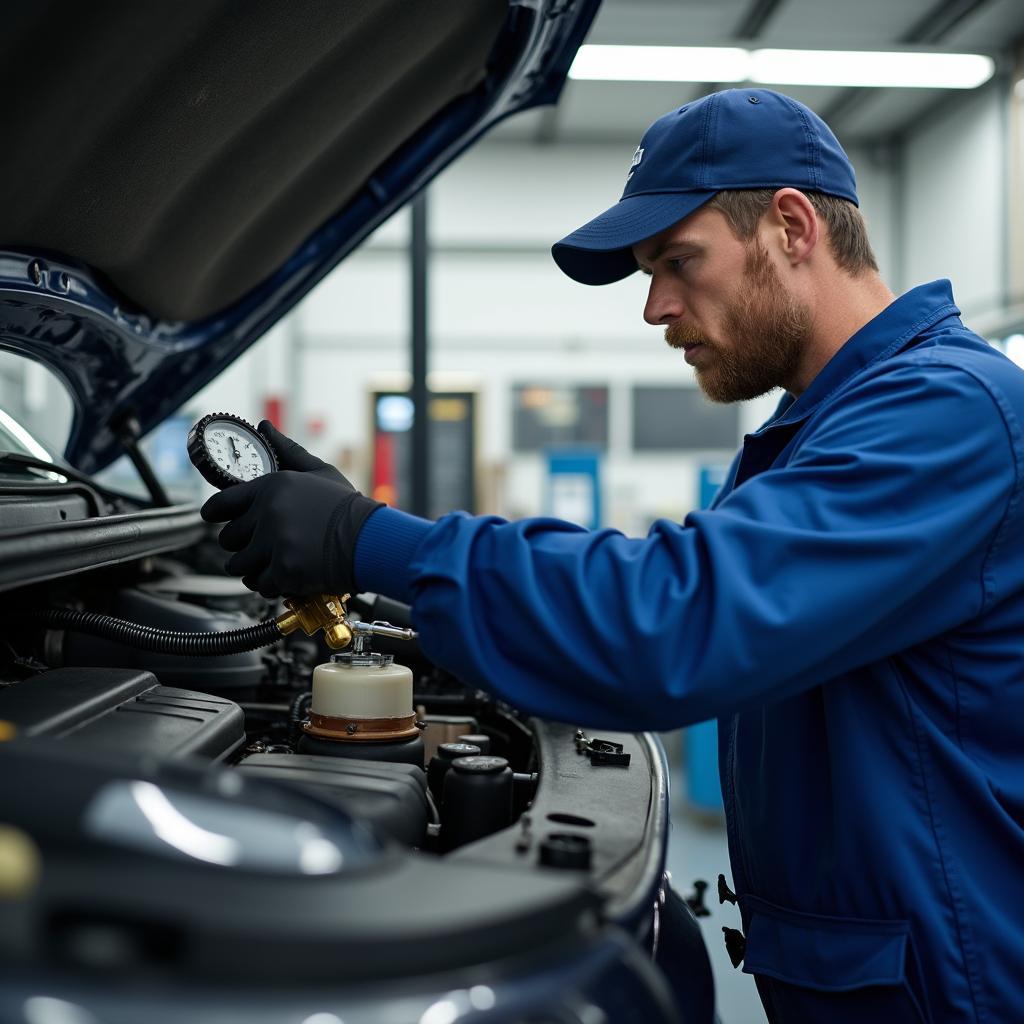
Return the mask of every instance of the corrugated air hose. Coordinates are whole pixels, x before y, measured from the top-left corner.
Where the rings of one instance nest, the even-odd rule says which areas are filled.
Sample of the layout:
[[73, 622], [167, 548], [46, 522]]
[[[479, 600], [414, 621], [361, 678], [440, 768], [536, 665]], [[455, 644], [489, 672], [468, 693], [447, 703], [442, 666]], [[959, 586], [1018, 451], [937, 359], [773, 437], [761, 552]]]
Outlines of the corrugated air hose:
[[221, 632], [190, 632], [161, 629], [130, 622], [99, 613], [57, 608], [27, 609], [18, 613], [21, 618], [53, 628], [85, 633], [138, 649], [158, 653], [185, 656], [212, 656], [237, 654], [267, 646], [282, 638], [282, 633], [275, 619], [268, 618], [252, 626]]

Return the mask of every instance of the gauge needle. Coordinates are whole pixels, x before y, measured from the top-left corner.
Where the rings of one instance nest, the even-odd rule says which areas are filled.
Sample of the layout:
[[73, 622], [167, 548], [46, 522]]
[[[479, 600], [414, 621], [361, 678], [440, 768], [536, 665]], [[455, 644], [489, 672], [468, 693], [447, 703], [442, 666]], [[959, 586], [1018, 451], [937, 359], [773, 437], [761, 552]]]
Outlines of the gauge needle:
[[236, 442], [234, 438], [230, 438], [231, 447], [233, 456], [236, 461], [238, 461], [240, 457]]

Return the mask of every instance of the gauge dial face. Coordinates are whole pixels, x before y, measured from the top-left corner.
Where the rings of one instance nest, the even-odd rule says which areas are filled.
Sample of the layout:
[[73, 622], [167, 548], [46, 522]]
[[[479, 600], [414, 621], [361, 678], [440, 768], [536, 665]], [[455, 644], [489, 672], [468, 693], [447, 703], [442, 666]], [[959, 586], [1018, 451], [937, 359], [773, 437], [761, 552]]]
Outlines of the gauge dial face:
[[234, 422], [223, 420], [214, 420], [206, 426], [204, 437], [206, 449], [210, 459], [228, 475], [241, 482], [253, 480], [274, 470], [265, 442], [252, 433]]
[[253, 480], [277, 469], [276, 459], [266, 440], [250, 425], [241, 418], [226, 414], [213, 414], [198, 422], [190, 433], [188, 449], [193, 462], [207, 480], [219, 488]]

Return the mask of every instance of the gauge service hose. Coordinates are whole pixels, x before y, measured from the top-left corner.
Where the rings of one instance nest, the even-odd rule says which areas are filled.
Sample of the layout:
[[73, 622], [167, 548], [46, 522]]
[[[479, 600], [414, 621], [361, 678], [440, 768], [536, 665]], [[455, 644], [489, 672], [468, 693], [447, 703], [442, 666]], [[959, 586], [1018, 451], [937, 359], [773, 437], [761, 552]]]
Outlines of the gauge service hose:
[[85, 633], [138, 649], [156, 653], [184, 656], [220, 656], [243, 653], [268, 646], [284, 636], [274, 618], [268, 618], [252, 626], [221, 632], [192, 632], [168, 630], [142, 625], [99, 613], [57, 608], [24, 610], [20, 616], [53, 628]]

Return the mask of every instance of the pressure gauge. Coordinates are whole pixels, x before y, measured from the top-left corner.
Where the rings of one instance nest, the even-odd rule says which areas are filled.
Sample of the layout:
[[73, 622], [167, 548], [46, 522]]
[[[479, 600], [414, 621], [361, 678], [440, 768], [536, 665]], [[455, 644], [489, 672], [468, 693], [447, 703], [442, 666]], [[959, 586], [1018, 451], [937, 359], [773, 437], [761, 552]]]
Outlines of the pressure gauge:
[[247, 421], [233, 414], [213, 413], [202, 418], [190, 430], [187, 443], [188, 454], [193, 464], [208, 482], [220, 489], [236, 484], [253, 480], [278, 469], [277, 457], [265, 438]]

